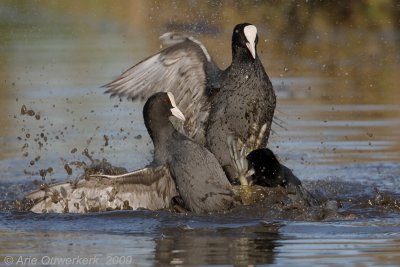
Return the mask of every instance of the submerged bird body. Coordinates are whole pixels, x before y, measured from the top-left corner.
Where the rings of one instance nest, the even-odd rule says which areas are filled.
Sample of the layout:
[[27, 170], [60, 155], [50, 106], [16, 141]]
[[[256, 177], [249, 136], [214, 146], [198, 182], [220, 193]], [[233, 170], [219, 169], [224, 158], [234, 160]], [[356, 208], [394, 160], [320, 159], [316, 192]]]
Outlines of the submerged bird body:
[[251, 179], [254, 184], [263, 186], [267, 187], [286, 186], [290, 184], [293, 185], [301, 185], [301, 181], [293, 174], [291, 170], [279, 162], [275, 155], [271, 150], [267, 148], [253, 150], [247, 157], [250, 164], [254, 168], [255, 172], [252, 176]]
[[267, 148], [263, 148], [252, 151], [247, 157], [249, 164], [253, 167], [255, 172], [250, 178], [253, 184], [271, 188], [277, 187], [281, 187], [285, 189], [289, 197], [297, 201], [301, 201], [309, 206], [315, 206], [319, 205], [319, 201], [309, 192], [304, 188], [299, 178], [293, 174], [291, 170], [279, 162], [273, 152]]

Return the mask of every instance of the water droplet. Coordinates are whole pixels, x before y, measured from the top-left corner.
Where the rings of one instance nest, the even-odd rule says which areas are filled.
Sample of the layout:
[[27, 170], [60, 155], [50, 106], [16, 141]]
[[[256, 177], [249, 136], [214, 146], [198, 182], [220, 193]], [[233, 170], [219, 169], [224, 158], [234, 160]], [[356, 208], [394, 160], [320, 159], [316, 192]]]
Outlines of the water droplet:
[[27, 113], [27, 109], [25, 105], [22, 105], [21, 110], [21, 115], [25, 115]]
[[72, 175], [72, 171], [71, 167], [67, 164], [66, 165], [65, 163], [64, 168], [66, 171], [68, 175]]

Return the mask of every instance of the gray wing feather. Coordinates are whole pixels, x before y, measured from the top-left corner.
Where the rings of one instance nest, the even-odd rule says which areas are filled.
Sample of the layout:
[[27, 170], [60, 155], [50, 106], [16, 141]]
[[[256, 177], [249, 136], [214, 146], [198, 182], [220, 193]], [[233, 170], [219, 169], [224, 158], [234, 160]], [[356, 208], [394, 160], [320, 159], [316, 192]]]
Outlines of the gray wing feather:
[[82, 179], [75, 183], [70, 182], [55, 184], [29, 194], [26, 198], [33, 200], [35, 204], [31, 209], [32, 212], [39, 213], [51, 212], [58, 213], [66, 212], [81, 213], [111, 210], [147, 208], [145, 209], [155, 210], [169, 207], [172, 197], [177, 196], [176, 186], [167, 168], [162, 166], [151, 168], [146, 168], [125, 174], [112, 176], [108, 175], [95, 175]]
[[159, 37], [163, 42], [171, 46], [154, 55], [147, 58], [126, 71], [115, 80], [104, 86], [107, 88], [106, 93], [109, 93], [113, 96], [125, 96], [130, 99], [147, 99], [156, 92], [165, 91], [172, 92], [179, 107], [185, 115], [186, 119], [184, 126], [187, 135], [199, 142], [204, 144], [204, 130], [210, 107], [207, 100], [208, 96], [207, 91], [206, 64], [212, 64], [215, 71], [217, 68], [203, 45], [192, 37], [172, 33], [168, 33]]

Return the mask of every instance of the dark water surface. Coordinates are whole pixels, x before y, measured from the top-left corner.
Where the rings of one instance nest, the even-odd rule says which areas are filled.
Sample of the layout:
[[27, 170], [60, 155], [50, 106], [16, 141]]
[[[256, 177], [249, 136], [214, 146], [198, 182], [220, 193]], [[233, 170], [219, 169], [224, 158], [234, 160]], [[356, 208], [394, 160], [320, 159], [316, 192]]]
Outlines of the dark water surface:
[[[313, 265], [400, 266], [400, 103], [399, 76], [400, 54], [398, 14], [393, 11], [397, 1], [382, 1], [333, 7], [316, 4], [269, 3], [242, 4], [231, 1], [214, 4], [193, 1], [179, 2], [122, 1], [118, 5], [112, 1], [54, 2], [2, 1], [0, 5], [0, 124], [0, 266], [121, 265], [135, 266], [158, 265], [233, 265], [266, 264], [308, 266]], [[278, 99], [277, 120], [269, 145], [284, 163], [298, 175], [310, 191], [326, 199], [334, 199], [340, 201], [339, 215], [317, 221], [312, 215], [292, 219], [268, 212], [268, 207], [255, 207], [220, 215], [190, 215], [143, 211], [79, 215], [69, 214], [34, 214], [12, 210], [7, 204], [36, 188], [34, 181], [42, 182], [39, 170], [53, 168], [52, 172], [46, 175], [45, 182], [60, 181], [77, 177], [82, 172], [73, 162], [80, 161], [91, 162], [83, 153], [86, 148], [91, 156], [132, 170], [143, 166], [151, 160], [152, 145], [145, 129], [141, 113], [143, 103], [109, 98], [99, 87], [113, 79], [125, 69], [159, 49], [158, 36], [167, 30], [187, 30], [204, 42], [220, 66], [227, 66], [230, 61], [230, 38], [233, 25], [242, 21], [253, 22], [259, 29], [259, 54], [274, 84]], [[22, 105], [35, 112], [33, 116], [21, 115]], [[64, 167], [67, 162], [73, 169], [72, 175], [68, 175]], [[67, 265], [66, 259], [75, 260]]]

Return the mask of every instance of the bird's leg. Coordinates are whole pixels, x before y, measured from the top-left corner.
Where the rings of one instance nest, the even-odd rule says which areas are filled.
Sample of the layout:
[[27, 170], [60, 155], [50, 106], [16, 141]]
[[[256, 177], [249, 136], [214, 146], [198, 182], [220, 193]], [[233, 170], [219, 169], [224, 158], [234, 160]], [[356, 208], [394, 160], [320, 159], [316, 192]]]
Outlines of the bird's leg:
[[232, 161], [237, 172], [237, 176], [239, 180], [241, 185], [249, 185], [248, 179], [253, 173], [254, 175], [254, 170], [248, 166], [247, 155], [254, 150], [259, 148], [265, 137], [265, 133], [267, 128], [267, 124], [263, 124], [259, 129], [255, 122], [251, 127], [249, 136], [246, 143], [245, 143], [239, 138], [234, 139], [233, 135], [228, 135], [227, 139], [227, 143]]
[[238, 138], [235, 140], [230, 134], [227, 138], [227, 142], [232, 160], [235, 166], [241, 186], [239, 193], [241, 197], [243, 204], [247, 205], [252, 203], [251, 201], [252, 193], [249, 187], [248, 177], [250, 177], [254, 172], [253, 168], [249, 169], [248, 162], [246, 158], [247, 154], [248, 154], [248, 150], [245, 144]]
[[240, 182], [241, 186], [240, 194], [242, 198], [242, 202], [245, 204], [251, 204], [252, 193], [249, 187], [249, 177], [254, 174], [254, 169], [249, 167], [247, 159], [247, 155], [254, 150], [259, 148], [264, 140], [267, 127], [267, 124], [264, 124], [259, 128], [255, 122], [251, 127], [249, 136], [245, 144], [240, 138], [235, 139], [232, 135], [228, 135], [227, 142], [231, 158], [235, 168], [237, 172], [237, 176]]
[[246, 145], [242, 142], [240, 138], [235, 139], [230, 134], [227, 138], [227, 142], [231, 158], [237, 172], [238, 178], [240, 182], [240, 184], [245, 186], [249, 185], [248, 181], [248, 177], [252, 175], [254, 173], [253, 169], [249, 169], [248, 162], [246, 158], [248, 154], [248, 150]]
[[263, 124], [258, 130], [258, 128], [256, 123], [254, 123], [250, 129], [250, 134], [248, 139], [247, 142], [248, 153], [252, 152], [253, 150], [258, 149], [263, 141], [264, 141], [266, 129], [267, 129], [267, 124]]

